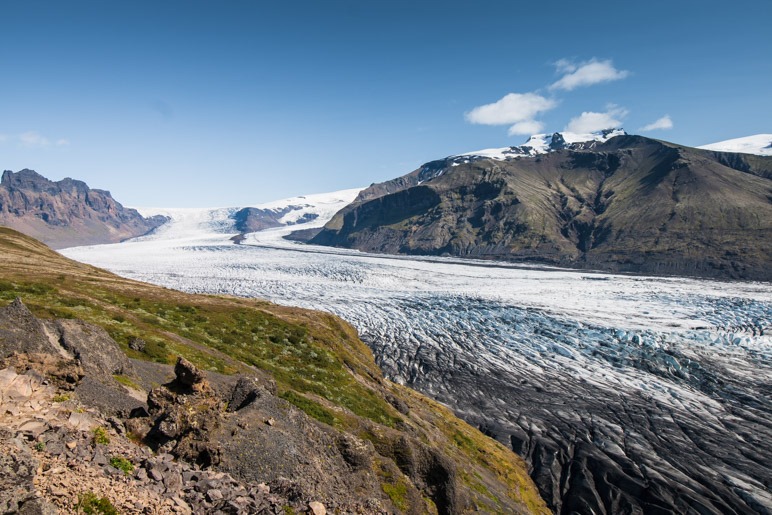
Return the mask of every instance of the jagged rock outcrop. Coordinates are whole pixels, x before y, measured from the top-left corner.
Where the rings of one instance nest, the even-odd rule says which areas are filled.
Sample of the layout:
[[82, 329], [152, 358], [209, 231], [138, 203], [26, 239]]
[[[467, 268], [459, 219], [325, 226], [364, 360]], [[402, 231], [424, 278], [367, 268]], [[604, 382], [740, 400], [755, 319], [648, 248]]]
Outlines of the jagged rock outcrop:
[[462, 256], [477, 258], [536, 261], [556, 265], [615, 271], [771, 280], [767, 249], [772, 238], [772, 158], [698, 150], [642, 137], [624, 135], [584, 148], [575, 144], [548, 153], [505, 160], [454, 157], [430, 163], [403, 177], [365, 189], [354, 202], [339, 212], [311, 242], [374, 252]]
[[112, 413], [126, 415], [134, 410], [143, 408], [144, 402], [127, 395], [124, 389], [114, 379], [115, 375], [133, 376], [134, 372], [131, 364], [114, 340], [101, 327], [78, 320], [41, 320], [36, 318], [18, 298], [7, 307], [0, 309], [0, 358], [8, 358], [17, 353], [53, 355], [77, 365], [79, 376], [76, 391], [83, 399]]
[[109, 191], [90, 189], [84, 182], [68, 178], [55, 182], [49, 180], [32, 170], [25, 169], [18, 172], [4, 171], [0, 183], [0, 225], [10, 227], [40, 240], [54, 248], [103, 243], [113, 243], [145, 234], [166, 222], [167, 218], [159, 216], [144, 218], [135, 210], [124, 207], [112, 198]]

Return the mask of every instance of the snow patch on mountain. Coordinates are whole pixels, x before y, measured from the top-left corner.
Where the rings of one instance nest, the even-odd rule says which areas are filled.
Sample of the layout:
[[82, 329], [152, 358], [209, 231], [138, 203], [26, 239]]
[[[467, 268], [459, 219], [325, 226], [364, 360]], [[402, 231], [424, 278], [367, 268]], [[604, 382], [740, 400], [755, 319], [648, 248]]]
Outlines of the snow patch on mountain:
[[257, 205], [251, 207], [279, 212], [289, 207], [290, 211], [279, 220], [286, 225], [293, 225], [316, 214], [313, 220], [304, 224], [305, 228], [321, 227], [341, 209], [352, 202], [363, 188], [356, 188], [326, 193], [299, 196]]
[[628, 134], [622, 129], [606, 129], [606, 130], [589, 133], [557, 132], [552, 134], [540, 134], [532, 135], [523, 145], [479, 150], [456, 155], [450, 157], [454, 162], [453, 164], [457, 165], [475, 158], [485, 158], [499, 160], [507, 160], [538, 155], [566, 148], [579, 149], [589, 149], [600, 143], [606, 142], [613, 137]]
[[724, 152], [733, 152], [760, 155], [763, 156], [772, 156], [772, 134], [759, 134], [755, 135], [727, 140], [697, 147], [701, 149]]

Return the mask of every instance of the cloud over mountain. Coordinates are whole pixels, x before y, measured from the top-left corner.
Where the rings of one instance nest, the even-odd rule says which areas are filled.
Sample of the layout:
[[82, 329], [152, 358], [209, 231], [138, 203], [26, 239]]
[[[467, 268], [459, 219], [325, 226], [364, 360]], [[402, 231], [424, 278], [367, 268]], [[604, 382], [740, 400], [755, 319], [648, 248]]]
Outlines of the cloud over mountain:
[[560, 79], [549, 86], [549, 90], [558, 90], [571, 91], [577, 88], [596, 84], [624, 79], [629, 75], [629, 71], [616, 69], [610, 59], [606, 60], [598, 60], [594, 58], [590, 60], [582, 63], [576, 64], [564, 59], [559, 60], [556, 64], [557, 70], [564, 74]]
[[577, 133], [588, 133], [605, 129], [621, 127], [623, 118], [629, 113], [626, 109], [609, 103], [605, 112], [583, 112], [578, 116], [571, 119], [565, 129], [567, 131]]
[[640, 128], [639, 130], [643, 132], [658, 130], [667, 130], [673, 128], [673, 124], [672, 120], [669, 115], [665, 115], [655, 121]]

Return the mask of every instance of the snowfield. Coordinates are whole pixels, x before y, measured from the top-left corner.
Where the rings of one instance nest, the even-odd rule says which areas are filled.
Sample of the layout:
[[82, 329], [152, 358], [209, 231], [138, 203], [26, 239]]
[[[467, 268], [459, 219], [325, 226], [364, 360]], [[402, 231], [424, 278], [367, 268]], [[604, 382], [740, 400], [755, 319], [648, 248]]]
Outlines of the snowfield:
[[[709, 507], [708, 512], [772, 510], [770, 463], [772, 459], [772, 284], [616, 275], [470, 260], [384, 256], [290, 242], [281, 238], [292, 230], [321, 225], [360, 190], [350, 190], [344, 193], [305, 197], [306, 211], [321, 213], [312, 223], [251, 233], [241, 245], [233, 245], [232, 209], [141, 210], [144, 215], [165, 214], [172, 220], [151, 235], [118, 244], [64, 249], [64, 255], [132, 278], [190, 292], [260, 297], [279, 303], [333, 312], [355, 325], [389, 378], [426, 392], [526, 457], [544, 496], [554, 508], [573, 496], [585, 499], [589, 481], [600, 499], [616, 497], [615, 483], [656, 485], [656, 490]], [[603, 464], [603, 481], [591, 461]], [[298, 198], [271, 204], [278, 209]]]
[[696, 147], [701, 149], [725, 152], [735, 152], [767, 156], [772, 156], [772, 134], [758, 134], [756, 135], [733, 139]]

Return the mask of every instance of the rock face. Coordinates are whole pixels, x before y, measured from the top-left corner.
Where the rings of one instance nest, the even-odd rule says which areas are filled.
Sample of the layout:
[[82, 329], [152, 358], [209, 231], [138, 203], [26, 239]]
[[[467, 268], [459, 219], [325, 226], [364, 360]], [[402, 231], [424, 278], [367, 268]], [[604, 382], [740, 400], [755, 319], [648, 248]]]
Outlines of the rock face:
[[[229, 378], [217, 387], [212, 386], [202, 372], [181, 357], [175, 367], [175, 380], [151, 391], [148, 398], [150, 416], [145, 440], [158, 452], [171, 454], [181, 460], [204, 467], [215, 467], [247, 482], [264, 481], [291, 499], [327, 499], [329, 505], [345, 512], [387, 512], [387, 505], [373, 493], [380, 490], [378, 479], [372, 472], [376, 462], [387, 468], [391, 474], [406, 474], [421, 491], [407, 485], [405, 494], [414, 506], [422, 504], [420, 491], [430, 497], [440, 513], [459, 513], [469, 501], [458, 487], [460, 476], [453, 462], [414, 438], [386, 434], [373, 443], [348, 434], [325, 429], [286, 401], [276, 396], [275, 385], [255, 378], [243, 377]], [[355, 492], [371, 492], [369, 498]], [[394, 461], [381, 463], [384, 458]]]
[[49, 180], [32, 170], [25, 169], [18, 172], [4, 171], [0, 184], [0, 225], [7, 226], [34, 237], [54, 248], [82, 245], [117, 242], [147, 233], [166, 222], [166, 217], [143, 218], [136, 210], [125, 208], [111, 197], [109, 191], [90, 189], [85, 183], [68, 178], [55, 182]]
[[477, 258], [536, 261], [556, 265], [616, 271], [772, 280], [767, 254], [772, 235], [772, 158], [694, 149], [642, 137], [624, 135], [585, 148], [575, 143], [547, 153], [504, 160], [470, 156], [458, 156], [432, 162], [401, 178], [371, 186], [330, 221], [311, 243], [347, 247], [373, 252], [460, 256]]

